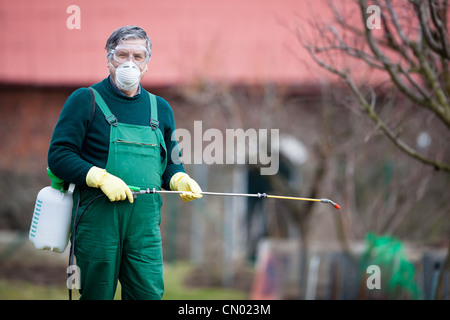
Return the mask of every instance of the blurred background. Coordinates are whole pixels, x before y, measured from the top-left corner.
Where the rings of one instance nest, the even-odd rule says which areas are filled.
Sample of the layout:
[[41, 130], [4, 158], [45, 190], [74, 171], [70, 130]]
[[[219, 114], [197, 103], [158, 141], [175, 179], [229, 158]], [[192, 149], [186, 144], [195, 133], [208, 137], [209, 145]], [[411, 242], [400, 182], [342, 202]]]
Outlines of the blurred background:
[[[407, 1], [207, 0], [124, 1], [50, 0], [42, 1], [0, 0], [0, 33], [2, 41], [0, 53], [0, 137], [0, 299], [67, 299], [66, 274], [68, 251], [61, 253], [36, 250], [27, 238], [38, 191], [51, 183], [46, 173], [48, 144], [64, 102], [74, 90], [99, 82], [108, 76], [104, 46], [113, 29], [126, 25], [137, 25], [146, 30], [152, 41], [152, 54], [148, 71], [142, 83], [145, 89], [166, 99], [174, 110], [176, 126], [194, 134], [194, 121], [202, 121], [203, 131], [214, 127], [225, 135], [226, 129], [278, 129], [280, 140], [271, 150], [279, 160], [279, 171], [273, 175], [260, 175], [265, 164], [211, 164], [186, 162], [186, 171], [207, 191], [269, 194], [331, 199], [341, 205], [339, 212], [328, 204], [287, 200], [207, 196], [186, 204], [176, 195], [163, 195], [162, 228], [166, 286], [165, 299], [449, 299], [450, 187], [450, 48], [449, 39], [450, 4], [446, 0]], [[380, 273], [370, 271], [372, 265], [379, 266]], [[376, 289], [369, 285], [375, 281], [381, 284]], [[249, 152], [249, 145], [237, 145]]]

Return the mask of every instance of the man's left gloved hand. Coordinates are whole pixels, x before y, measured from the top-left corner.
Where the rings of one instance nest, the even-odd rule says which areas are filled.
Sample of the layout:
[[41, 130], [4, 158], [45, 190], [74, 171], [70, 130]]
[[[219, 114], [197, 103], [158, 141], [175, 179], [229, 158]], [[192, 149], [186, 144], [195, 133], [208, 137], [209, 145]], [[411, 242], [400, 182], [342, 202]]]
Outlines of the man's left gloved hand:
[[171, 177], [170, 184], [170, 189], [173, 191], [186, 191], [190, 193], [181, 193], [180, 196], [183, 201], [189, 201], [200, 198], [204, 195], [201, 194], [202, 190], [196, 181], [190, 178], [188, 174], [182, 172], [178, 172]]

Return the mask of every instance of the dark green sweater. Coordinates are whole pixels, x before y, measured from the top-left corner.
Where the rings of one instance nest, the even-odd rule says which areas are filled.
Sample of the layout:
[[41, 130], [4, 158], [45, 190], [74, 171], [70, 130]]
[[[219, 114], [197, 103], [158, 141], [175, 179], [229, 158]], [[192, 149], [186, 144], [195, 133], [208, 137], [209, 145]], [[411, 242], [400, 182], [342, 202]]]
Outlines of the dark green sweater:
[[[105, 169], [108, 158], [110, 127], [98, 105], [95, 106], [95, 112], [91, 122], [91, 94], [88, 88], [80, 88], [73, 92], [65, 102], [52, 136], [48, 153], [48, 165], [53, 174], [68, 183], [74, 183], [78, 186], [85, 187], [87, 173], [93, 165]], [[93, 86], [102, 96], [111, 111], [120, 123], [148, 126], [150, 119], [150, 107], [149, 97], [145, 90], [141, 87], [141, 94], [131, 97], [127, 97], [114, 88], [108, 77]], [[175, 128], [175, 123], [172, 109], [166, 100], [156, 95], [158, 111], [159, 128], [163, 134], [167, 149], [167, 155], [162, 151], [162, 157], [167, 157], [167, 166], [163, 176], [163, 189], [169, 189], [170, 178], [177, 172], [185, 172], [183, 164], [174, 164], [171, 158], [172, 148], [178, 148], [176, 141], [170, 139]]]

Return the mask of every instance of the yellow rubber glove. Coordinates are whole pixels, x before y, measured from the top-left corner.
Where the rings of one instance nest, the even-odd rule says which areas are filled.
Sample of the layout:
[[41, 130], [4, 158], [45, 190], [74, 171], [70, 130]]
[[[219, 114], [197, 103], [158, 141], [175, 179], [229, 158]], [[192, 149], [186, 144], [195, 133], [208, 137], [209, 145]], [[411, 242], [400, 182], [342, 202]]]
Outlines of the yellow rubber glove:
[[116, 201], [128, 199], [131, 204], [134, 201], [132, 192], [123, 180], [107, 172], [103, 169], [93, 166], [88, 172], [86, 178], [86, 182], [89, 187], [100, 188], [110, 201]]
[[187, 193], [181, 193], [180, 196], [183, 201], [189, 201], [200, 198], [204, 195], [201, 194], [202, 190], [196, 181], [190, 178], [188, 174], [182, 172], [178, 172], [171, 177], [170, 184], [170, 189], [173, 191], [187, 191]]

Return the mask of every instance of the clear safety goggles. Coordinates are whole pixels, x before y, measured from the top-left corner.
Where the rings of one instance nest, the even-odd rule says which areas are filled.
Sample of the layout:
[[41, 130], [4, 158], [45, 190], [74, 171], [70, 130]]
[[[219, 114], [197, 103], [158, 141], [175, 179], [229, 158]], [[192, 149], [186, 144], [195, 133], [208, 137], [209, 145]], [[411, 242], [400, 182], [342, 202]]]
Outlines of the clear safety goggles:
[[119, 45], [114, 49], [110, 51], [112, 56], [115, 61], [121, 64], [128, 61], [132, 58], [134, 62], [138, 65], [144, 64], [148, 62], [150, 58], [150, 53], [148, 52], [146, 47], [139, 45]]

